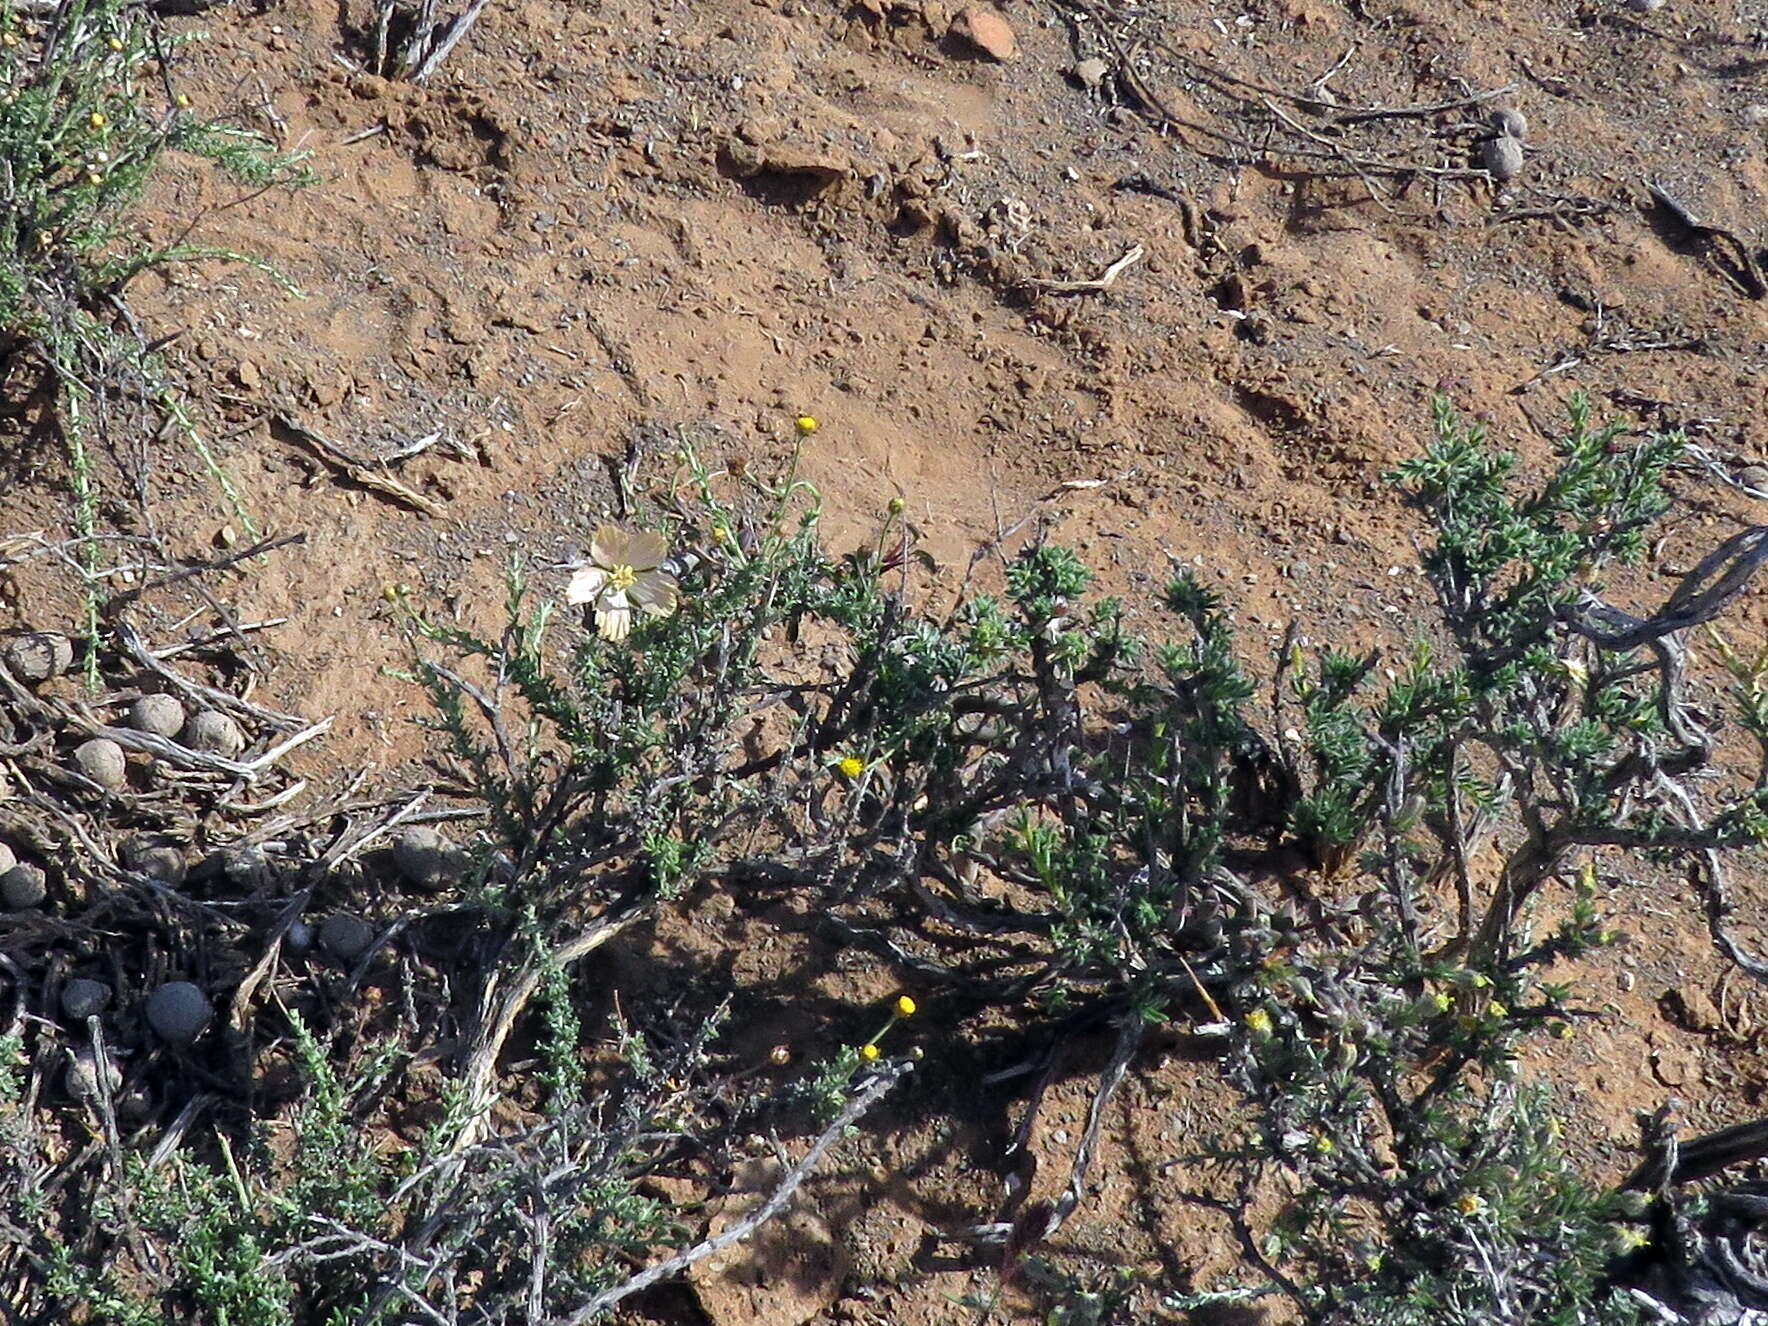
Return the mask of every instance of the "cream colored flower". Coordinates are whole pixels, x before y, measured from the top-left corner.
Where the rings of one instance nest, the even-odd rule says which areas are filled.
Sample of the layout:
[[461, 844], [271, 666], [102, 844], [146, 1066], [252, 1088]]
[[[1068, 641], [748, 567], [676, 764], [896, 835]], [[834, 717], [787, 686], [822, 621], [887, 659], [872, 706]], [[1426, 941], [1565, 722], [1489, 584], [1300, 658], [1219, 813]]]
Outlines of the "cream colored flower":
[[674, 576], [659, 568], [669, 552], [665, 538], [653, 532], [630, 533], [610, 525], [598, 529], [592, 542], [590, 564], [575, 571], [567, 589], [568, 603], [592, 605], [596, 627], [604, 638], [617, 641], [628, 637], [635, 611], [662, 618], [670, 615], [678, 606], [679, 590]]

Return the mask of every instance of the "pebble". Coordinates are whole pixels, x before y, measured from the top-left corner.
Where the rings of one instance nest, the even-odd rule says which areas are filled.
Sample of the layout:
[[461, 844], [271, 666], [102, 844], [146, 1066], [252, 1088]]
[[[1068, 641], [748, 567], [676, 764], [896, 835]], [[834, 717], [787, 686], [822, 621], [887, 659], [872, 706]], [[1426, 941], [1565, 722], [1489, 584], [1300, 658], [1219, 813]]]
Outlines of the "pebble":
[[1491, 125], [1501, 135], [1507, 135], [1515, 139], [1520, 143], [1526, 140], [1528, 135], [1528, 121], [1522, 112], [1513, 108], [1506, 107], [1494, 110], [1490, 118]]
[[974, 3], [963, 9], [953, 21], [949, 29], [950, 35], [991, 59], [1003, 63], [1017, 59], [1019, 50], [1016, 36], [1010, 24], [991, 4]]
[[61, 990], [60, 1003], [64, 1015], [76, 1022], [103, 1012], [110, 1003], [112, 996], [111, 988], [102, 982], [86, 978], [74, 978], [67, 981]]
[[46, 874], [39, 868], [30, 864], [21, 863], [13, 866], [0, 877], [0, 900], [9, 910], [23, 910], [40, 905], [46, 898]]
[[245, 738], [239, 726], [231, 716], [215, 711], [200, 711], [190, 717], [184, 726], [180, 738], [181, 743], [192, 750], [211, 752], [228, 757], [238, 756], [245, 748]]
[[1768, 496], [1768, 468], [1761, 465], [1748, 465], [1736, 473], [1736, 481], [1745, 488], [1754, 489]]
[[1660, 10], [1665, 6], [1666, 0], [1628, 0], [1628, 8], [1637, 13], [1654, 13]]
[[421, 888], [434, 888], [456, 881], [462, 873], [461, 853], [443, 835], [431, 827], [419, 825], [405, 828], [396, 835], [392, 848], [394, 863], [400, 874], [409, 882]]
[[319, 931], [319, 943], [329, 953], [346, 962], [354, 962], [365, 954], [373, 943], [376, 933], [373, 927], [356, 915], [340, 912], [326, 918]]
[[72, 642], [67, 636], [54, 632], [33, 632], [10, 639], [0, 651], [0, 662], [18, 679], [25, 682], [43, 682], [66, 671], [73, 665], [74, 651]]
[[107, 789], [123, 788], [127, 780], [127, 762], [122, 746], [107, 738], [94, 738], [79, 745], [73, 753], [73, 765], [82, 774], [93, 782]]
[[[69, 1051], [65, 1082], [69, 1094], [77, 1099], [88, 1100], [98, 1096], [99, 1077], [97, 1054], [91, 1046], [83, 1044]], [[122, 1086], [122, 1072], [114, 1059], [107, 1056], [106, 1064], [109, 1094], [115, 1094]]]
[[1523, 170], [1524, 158], [1521, 142], [1507, 134], [1501, 134], [1482, 143], [1480, 150], [1480, 165], [1496, 180], [1502, 182], [1514, 179]]
[[129, 709], [126, 720], [131, 729], [175, 739], [186, 723], [186, 714], [183, 704], [175, 697], [163, 693], [140, 696]]
[[1099, 57], [1091, 57], [1080, 61], [1074, 67], [1074, 75], [1079, 82], [1089, 90], [1097, 90], [1103, 83], [1109, 72], [1109, 64]]
[[4, 843], [0, 843], [0, 875], [4, 874], [17, 864], [17, 859], [11, 848]]
[[174, 887], [184, 882], [187, 872], [187, 864], [183, 853], [171, 839], [153, 835], [138, 835], [124, 842], [121, 852], [123, 863], [127, 869]]
[[192, 1044], [207, 1027], [214, 1016], [211, 1004], [199, 987], [187, 981], [172, 981], [159, 986], [148, 998], [144, 1009], [147, 1022], [154, 1032], [169, 1043], [182, 1046]]
[[298, 956], [307, 953], [313, 947], [314, 935], [311, 925], [301, 920], [295, 920], [289, 927], [285, 934], [284, 943], [287, 949]]

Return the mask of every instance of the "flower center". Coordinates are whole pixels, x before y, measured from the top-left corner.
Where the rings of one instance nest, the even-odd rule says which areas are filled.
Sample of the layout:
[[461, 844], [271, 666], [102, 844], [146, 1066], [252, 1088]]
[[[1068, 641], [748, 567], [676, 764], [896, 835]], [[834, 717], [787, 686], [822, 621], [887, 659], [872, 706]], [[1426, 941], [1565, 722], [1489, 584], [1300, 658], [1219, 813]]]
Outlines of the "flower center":
[[636, 583], [637, 573], [631, 565], [617, 565], [612, 569], [609, 582], [610, 588], [617, 591], [623, 591], [632, 587]]

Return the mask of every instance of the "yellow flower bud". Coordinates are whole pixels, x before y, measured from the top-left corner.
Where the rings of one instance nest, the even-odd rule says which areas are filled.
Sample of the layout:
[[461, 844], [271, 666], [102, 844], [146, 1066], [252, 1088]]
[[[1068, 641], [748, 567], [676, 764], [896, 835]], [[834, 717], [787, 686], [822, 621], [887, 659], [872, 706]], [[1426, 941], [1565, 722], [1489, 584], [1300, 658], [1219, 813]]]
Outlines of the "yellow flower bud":
[[104, 176], [96, 171], [88, 172], [87, 179], [88, 184], [94, 187], [102, 185], [104, 181]]
[[1455, 1204], [1456, 1210], [1463, 1215], [1472, 1216], [1483, 1212], [1486, 1204], [1478, 1194], [1467, 1193], [1458, 1198]]
[[836, 767], [843, 776], [850, 779], [857, 778], [863, 773], [865, 766], [863, 761], [856, 757], [850, 755], [839, 760]]
[[862, 1059], [869, 1061], [874, 1061], [880, 1057], [880, 1051], [877, 1045], [873, 1043], [867, 1043], [861, 1047], [860, 1052]]
[[89, 122], [92, 128], [97, 129], [102, 129], [107, 125], [108, 121], [107, 117], [100, 111], [93, 111], [89, 117]]
[[187, 94], [180, 92], [174, 98], [176, 105], [181, 108], [188, 108], [191, 104], [190, 99]]
[[917, 1011], [918, 1006], [913, 998], [905, 994], [898, 997], [896, 1001], [895, 1008], [898, 1015], [905, 1018], [913, 1016]]
[[818, 421], [815, 417], [805, 414], [797, 417], [794, 421], [796, 430], [800, 436], [808, 436], [816, 432], [820, 426]]
[[114, 36], [108, 38], [106, 44], [109, 49], [114, 52], [121, 52], [124, 48], [124, 43], [118, 38]]
[[893, 496], [888, 503], [888, 512], [893, 516], [902, 514], [906, 507], [906, 500], [900, 496]]
[[1273, 1022], [1269, 1012], [1262, 1008], [1256, 1008], [1245, 1016], [1245, 1025], [1258, 1036], [1269, 1036], [1273, 1030]]

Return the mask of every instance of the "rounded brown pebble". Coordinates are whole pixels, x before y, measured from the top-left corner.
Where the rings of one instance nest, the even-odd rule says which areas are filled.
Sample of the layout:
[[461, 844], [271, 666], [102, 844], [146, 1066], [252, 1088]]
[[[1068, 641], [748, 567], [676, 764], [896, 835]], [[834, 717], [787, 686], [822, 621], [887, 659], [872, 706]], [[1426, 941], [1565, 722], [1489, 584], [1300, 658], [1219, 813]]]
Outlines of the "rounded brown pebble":
[[434, 888], [455, 881], [463, 871], [460, 853], [442, 834], [429, 826], [417, 825], [402, 829], [395, 837], [392, 850], [394, 862], [400, 873], [408, 882], [423, 888]]
[[1524, 114], [1515, 108], [1506, 107], [1493, 110], [1490, 119], [1491, 126], [1501, 135], [1507, 135], [1515, 139], [1520, 143], [1526, 140], [1528, 135], [1528, 121]]
[[948, 34], [963, 44], [995, 61], [1005, 63], [1017, 59], [1019, 50], [1016, 34], [1007, 20], [991, 3], [972, 3], [964, 8], [951, 23]]
[[1736, 482], [1746, 488], [1768, 495], [1768, 468], [1760, 465], [1750, 465], [1742, 468], [1736, 475]]
[[183, 853], [172, 839], [151, 835], [139, 835], [126, 841], [122, 846], [120, 854], [124, 865], [127, 869], [172, 886], [180, 885], [187, 875], [187, 864]]
[[374, 942], [376, 932], [372, 926], [357, 916], [340, 912], [328, 916], [321, 926], [318, 937], [320, 945], [328, 952], [345, 962], [354, 962], [365, 954]]
[[1501, 134], [1480, 144], [1480, 165], [1496, 180], [1503, 182], [1513, 179], [1522, 172], [1524, 161], [1523, 149], [1519, 141], [1507, 134]]
[[112, 999], [111, 988], [102, 982], [86, 978], [72, 978], [64, 984], [60, 997], [60, 1004], [64, 1015], [76, 1021], [82, 1021], [86, 1018], [103, 1012]]
[[73, 751], [73, 764], [78, 771], [93, 782], [106, 789], [115, 789], [124, 786], [127, 780], [127, 761], [122, 747], [108, 738], [94, 738], [83, 743]]
[[128, 725], [135, 730], [175, 739], [186, 723], [186, 712], [181, 702], [173, 696], [164, 694], [143, 695], [132, 704], [127, 715]]
[[190, 717], [182, 729], [180, 740], [189, 749], [209, 752], [229, 757], [236, 756], [245, 749], [245, 738], [238, 724], [228, 715], [215, 711], [200, 711]]
[[23, 910], [40, 905], [46, 898], [46, 875], [39, 867], [20, 862], [0, 876], [0, 901], [10, 910]]
[[66, 636], [56, 632], [33, 632], [11, 638], [0, 650], [0, 661], [17, 679], [27, 682], [41, 682], [67, 671], [73, 665], [74, 651], [72, 641]]
[[[98, 1096], [99, 1072], [97, 1055], [92, 1046], [83, 1044], [69, 1051], [65, 1082], [69, 1094], [77, 1099], [88, 1100]], [[122, 1086], [122, 1072], [115, 1060], [107, 1056], [106, 1064], [109, 1094], [115, 1094]]]
[[0, 843], [0, 876], [17, 864], [17, 859], [11, 848], [4, 843]]
[[199, 1037], [213, 1019], [213, 1008], [200, 988], [190, 982], [172, 981], [160, 986], [147, 998], [144, 1012], [149, 1026], [163, 1039], [175, 1045], [189, 1045]]

